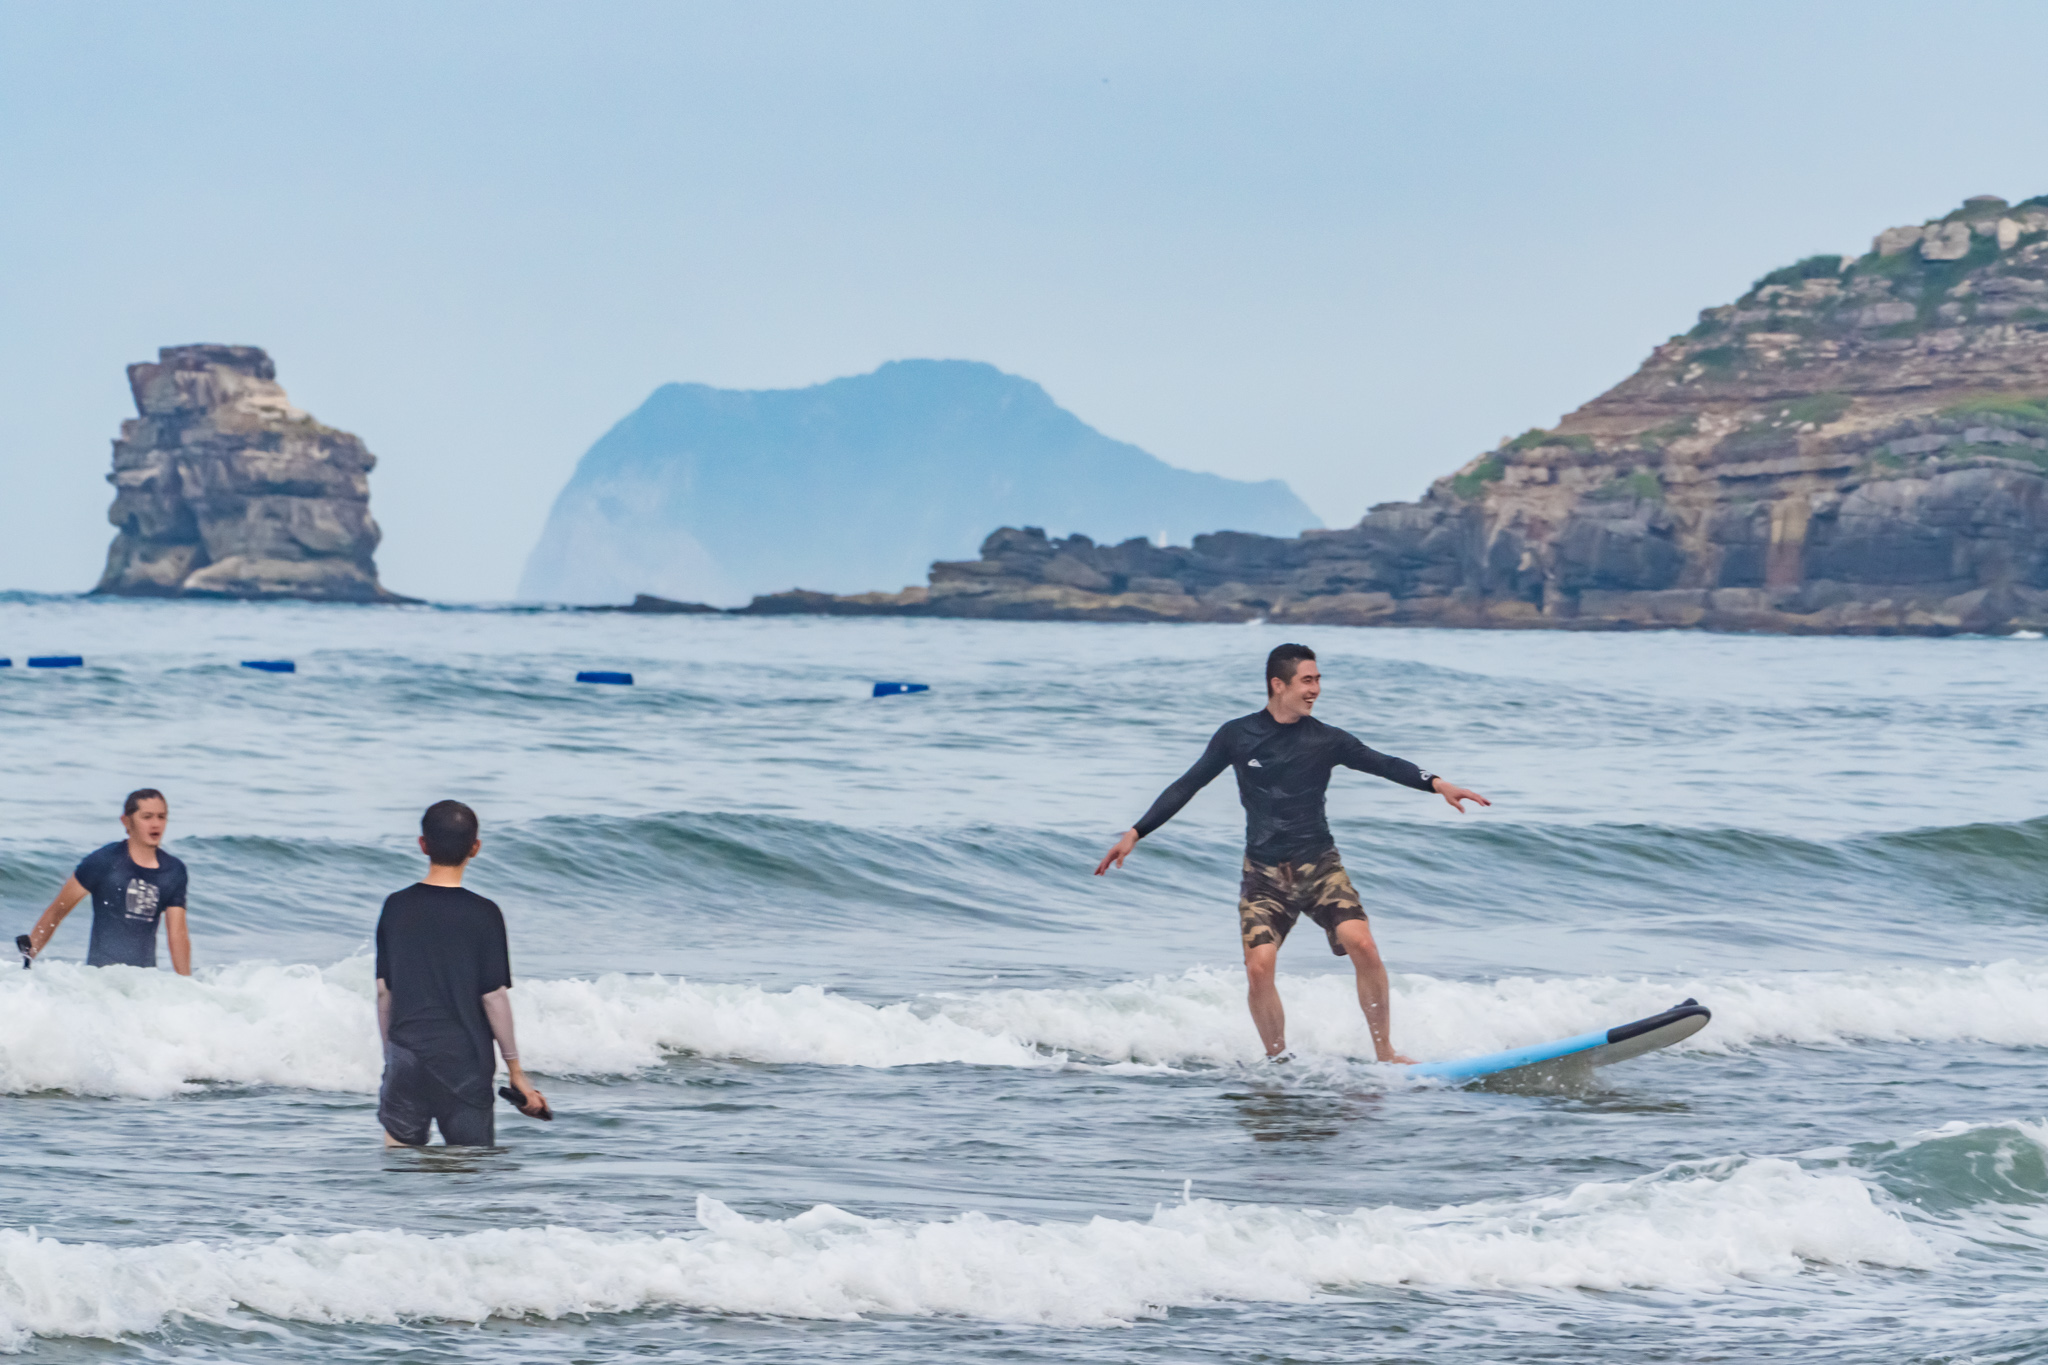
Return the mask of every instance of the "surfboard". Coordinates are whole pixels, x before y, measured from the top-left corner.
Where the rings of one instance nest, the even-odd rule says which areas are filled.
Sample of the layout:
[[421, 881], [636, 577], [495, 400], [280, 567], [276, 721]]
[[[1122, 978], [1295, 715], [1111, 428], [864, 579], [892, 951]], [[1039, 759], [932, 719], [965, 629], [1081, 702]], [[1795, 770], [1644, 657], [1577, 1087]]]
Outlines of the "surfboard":
[[1711, 1019], [1711, 1011], [1690, 997], [1670, 1010], [1625, 1024], [1550, 1042], [1457, 1060], [1414, 1064], [1406, 1068], [1411, 1075], [1452, 1081], [1565, 1079], [1672, 1045], [1698, 1033]]

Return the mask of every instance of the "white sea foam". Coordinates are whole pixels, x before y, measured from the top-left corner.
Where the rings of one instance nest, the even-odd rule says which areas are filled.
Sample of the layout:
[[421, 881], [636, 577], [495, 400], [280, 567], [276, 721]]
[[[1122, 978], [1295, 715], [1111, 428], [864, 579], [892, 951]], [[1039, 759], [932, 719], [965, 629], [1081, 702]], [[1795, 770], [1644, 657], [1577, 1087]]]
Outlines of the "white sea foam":
[[941, 1014], [921, 1013], [908, 1001], [877, 1007], [808, 985], [781, 992], [750, 986], [698, 983], [652, 976], [609, 975], [592, 980], [529, 981], [516, 989], [521, 1045], [531, 1067], [552, 1074], [617, 1074], [645, 1068], [672, 1051], [763, 1062], [888, 1067], [940, 1063], [963, 1063], [1000, 1066], [1057, 1066], [1061, 1061], [1000, 1030], [980, 1029]]
[[64, 1090], [79, 1094], [163, 1097], [202, 1079], [357, 1092], [375, 1089], [380, 1067], [368, 958], [354, 958], [324, 970], [307, 965], [235, 964], [188, 979], [164, 971], [55, 962], [0, 977], [0, 1093]]
[[1069, 1326], [1112, 1325], [1182, 1307], [1235, 1302], [1304, 1302], [1333, 1291], [1399, 1286], [1525, 1291], [1648, 1289], [1694, 1294], [1836, 1266], [1932, 1268], [1944, 1255], [1852, 1174], [1810, 1172], [1787, 1160], [1734, 1158], [1624, 1183], [1587, 1183], [1560, 1195], [1423, 1209], [1384, 1207], [1339, 1214], [1194, 1201], [1158, 1210], [1151, 1219], [1032, 1224], [973, 1213], [927, 1223], [866, 1218], [826, 1205], [786, 1220], [750, 1219], [707, 1197], [696, 1202], [701, 1231], [665, 1236], [606, 1236], [573, 1228], [519, 1228], [436, 1238], [397, 1230], [133, 1247], [60, 1243], [17, 1231], [0, 1232], [0, 1335], [17, 1348], [32, 1336], [111, 1337], [154, 1330], [175, 1315], [222, 1322], [247, 1311], [304, 1323], [388, 1323], [678, 1308], [841, 1320], [870, 1315], [943, 1316]]
[[[1708, 1051], [1766, 1043], [1842, 1045], [1860, 1041], [1976, 1041], [2008, 1046], [2048, 1046], [2048, 966], [2003, 962], [1984, 966], [1654, 980], [1595, 977], [1508, 978], [1475, 984], [1406, 973], [1393, 977], [1395, 1040], [1410, 1055], [1429, 1060], [1477, 1054], [1557, 1038], [1657, 1013], [1691, 995], [1714, 1010], [1712, 1026], [1681, 1047]], [[998, 990], [939, 997], [944, 1014], [978, 1029], [1093, 1058], [1150, 1063], [1224, 1063], [1255, 1060], [1261, 1052], [1245, 1011], [1241, 974], [1200, 969], [1182, 974], [1084, 990]], [[1282, 979], [1290, 1042], [1300, 1053], [1369, 1058], [1373, 1053], [1349, 972]]]
[[[553, 1075], [629, 1075], [675, 1053], [776, 1063], [883, 1067], [943, 1063], [1020, 1067], [1060, 1066], [1069, 1058], [1151, 1068], [1251, 1062], [1260, 1055], [1237, 972], [1201, 970], [1090, 989], [998, 989], [875, 1006], [809, 986], [784, 991], [647, 976], [521, 981], [514, 993], [525, 1060], [537, 1073]], [[31, 972], [0, 973], [0, 1094], [55, 1089], [85, 1094], [158, 1097], [202, 1081], [361, 1092], [374, 1090], [379, 1070], [368, 959], [359, 956], [327, 968], [244, 962], [185, 979], [169, 973], [48, 963]], [[1510, 978], [1475, 984], [1409, 974], [1394, 978], [1396, 1041], [1418, 1059], [1468, 1055], [1564, 1036], [1656, 1012], [1691, 994], [1714, 1009], [1714, 1024], [1680, 1048], [1713, 1051], [1771, 1043], [1846, 1046], [1866, 1041], [1978, 1042], [2017, 1047], [2048, 1047], [2048, 966], [2007, 962], [1987, 966], [1653, 980], [1604, 977]], [[1292, 1044], [1304, 1055], [1368, 1059], [1372, 1053], [1348, 972], [1282, 979]]]
[[[0, 1094], [62, 1089], [79, 1094], [160, 1097], [205, 1081], [357, 1092], [375, 1091], [380, 1071], [370, 959], [358, 956], [328, 968], [246, 962], [184, 978], [166, 972], [57, 963], [0, 976]], [[631, 1074], [676, 1051], [765, 1062], [886, 1067], [947, 1062], [1003, 1066], [1059, 1066], [1024, 1042], [898, 1004], [875, 1007], [807, 985], [785, 992], [646, 976], [609, 975], [592, 980], [521, 980], [513, 995], [523, 1057], [535, 1072], [552, 1075]]]
[[2048, 1155], [2048, 1121], [2007, 1119], [1975, 1122], [1963, 1120], [1952, 1120], [1934, 1129], [1921, 1131], [1899, 1145], [1902, 1149], [1956, 1138], [1982, 1132], [2013, 1133]]

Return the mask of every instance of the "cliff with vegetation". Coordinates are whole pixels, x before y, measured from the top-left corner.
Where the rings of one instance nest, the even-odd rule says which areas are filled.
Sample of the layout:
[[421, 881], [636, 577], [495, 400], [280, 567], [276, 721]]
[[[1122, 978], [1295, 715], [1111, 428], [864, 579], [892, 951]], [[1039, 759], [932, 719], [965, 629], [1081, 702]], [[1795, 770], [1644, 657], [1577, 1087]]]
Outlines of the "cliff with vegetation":
[[1529, 430], [1436, 482], [1419, 502], [1376, 506], [1354, 527], [1285, 538], [1234, 533], [1197, 536], [1189, 548], [1162, 548], [1137, 539], [1112, 546], [1006, 528], [989, 537], [978, 560], [935, 564], [922, 593], [812, 603], [770, 598], [756, 607], [1076, 619], [1280, 620], [1324, 623], [1579, 628], [1676, 626], [1828, 633], [1941, 633], [2048, 628], [2048, 196], [2016, 205], [1984, 195], [1931, 222], [1882, 231], [1862, 257], [1817, 256], [1767, 274], [1734, 303], [1704, 310], [1695, 328], [1657, 348], [1635, 374], [1547, 430]]
[[108, 518], [118, 528], [97, 593], [130, 596], [193, 596], [370, 601], [399, 600], [379, 585], [373, 555], [381, 535], [369, 512], [368, 475], [376, 460], [355, 435], [324, 426], [291, 404], [266, 353], [252, 346], [195, 345], [161, 348], [157, 361], [127, 367], [138, 416], [123, 422], [108, 478], [117, 491]]

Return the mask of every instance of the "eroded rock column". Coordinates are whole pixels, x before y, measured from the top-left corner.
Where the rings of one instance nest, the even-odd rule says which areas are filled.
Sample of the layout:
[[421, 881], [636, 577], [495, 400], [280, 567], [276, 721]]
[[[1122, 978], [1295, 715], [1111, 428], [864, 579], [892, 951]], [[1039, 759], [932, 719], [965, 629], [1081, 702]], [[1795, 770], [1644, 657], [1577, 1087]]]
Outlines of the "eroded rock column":
[[290, 403], [267, 354], [255, 347], [198, 345], [162, 348], [156, 362], [131, 365], [127, 372], [139, 415], [124, 422], [113, 451], [115, 499], [108, 518], [118, 528], [97, 593], [120, 595], [271, 597], [356, 601], [396, 600], [378, 582], [373, 556], [381, 535], [369, 511], [368, 475], [376, 460], [357, 436], [322, 425]]

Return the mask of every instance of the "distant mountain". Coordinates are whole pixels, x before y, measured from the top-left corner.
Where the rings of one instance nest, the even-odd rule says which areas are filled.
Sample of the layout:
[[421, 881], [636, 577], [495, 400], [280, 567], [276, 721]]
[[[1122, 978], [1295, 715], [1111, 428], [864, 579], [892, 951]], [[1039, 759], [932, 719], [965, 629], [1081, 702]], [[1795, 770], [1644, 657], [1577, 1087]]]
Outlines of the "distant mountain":
[[919, 582], [933, 560], [970, 557], [992, 526], [1028, 524], [1107, 541], [1147, 535], [1178, 543], [1221, 528], [1290, 536], [1321, 523], [1281, 480], [1246, 482], [1175, 468], [1133, 445], [1109, 439], [1057, 405], [1038, 384], [975, 361], [906, 360], [888, 363], [873, 373], [794, 390], [735, 391], [694, 384], [666, 384], [589, 449], [558, 498], [518, 585], [521, 600], [619, 603], [641, 593], [729, 605], [792, 586], [840, 593]]

